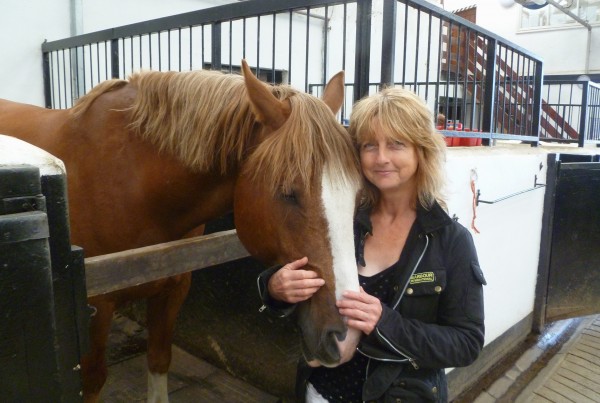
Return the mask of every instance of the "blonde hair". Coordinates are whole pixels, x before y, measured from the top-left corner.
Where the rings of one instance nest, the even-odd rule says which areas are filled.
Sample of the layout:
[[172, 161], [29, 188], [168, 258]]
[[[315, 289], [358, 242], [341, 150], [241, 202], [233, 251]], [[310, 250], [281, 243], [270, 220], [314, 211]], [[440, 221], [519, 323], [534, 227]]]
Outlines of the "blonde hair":
[[[445, 183], [444, 163], [446, 146], [442, 135], [435, 130], [433, 116], [427, 105], [414, 92], [401, 88], [386, 88], [378, 93], [362, 99], [354, 105], [350, 120], [349, 130], [357, 149], [364, 143], [373, 139], [374, 135], [373, 125], [375, 117], [391, 140], [398, 140], [411, 143], [415, 148], [418, 161], [418, 166], [416, 174], [417, 191], [416, 200], [426, 209], [430, 209], [436, 200], [444, 209], [446, 205], [443, 195], [443, 190]], [[364, 190], [363, 205], [373, 206], [378, 202], [380, 194], [377, 188], [363, 177], [365, 183]]]

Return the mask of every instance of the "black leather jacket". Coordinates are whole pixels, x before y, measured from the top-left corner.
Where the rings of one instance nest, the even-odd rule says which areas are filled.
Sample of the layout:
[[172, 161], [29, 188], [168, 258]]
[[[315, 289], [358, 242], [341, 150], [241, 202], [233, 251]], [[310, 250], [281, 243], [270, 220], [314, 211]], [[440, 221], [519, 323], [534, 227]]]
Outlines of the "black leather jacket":
[[[430, 210], [418, 208], [415, 226], [405, 246], [410, 252], [405, 271], [399, 274], [392, 303], [383, 307], [382, 315], [374, 331], [362, 339], [357, 351], [370, 358], [367, 375], [363, 388], [363, 400], [384, 402], [400, 400], [404, 402], [438, 401], [443, 402], [447, 400], [447, 389], [444, 368], [467, 366], [476, 359], [484, 344], [484, 312], [482, 287], [485, 283], [471, 235], [466, 228], [451, 219], [439, 205], [435, 204]], [[355, 247], [357, 262], [363, 262], [364, 239], [371, 232], [370, 211], [360, 209], [355, 219]], [[265, 307], [281, 316], [289, 313], [294, 307], [283, 304], [274, 304], [263, 288], [274, 270], [268, 270], [259, 276], [259, 288]], [[310, 369], [299, 367], [299, 393], [301, 398]]]

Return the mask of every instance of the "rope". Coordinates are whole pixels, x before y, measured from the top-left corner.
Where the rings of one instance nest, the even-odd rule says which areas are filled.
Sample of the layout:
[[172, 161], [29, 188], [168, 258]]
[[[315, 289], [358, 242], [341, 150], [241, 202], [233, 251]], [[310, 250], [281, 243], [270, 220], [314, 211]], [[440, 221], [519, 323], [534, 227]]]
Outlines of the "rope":
[[475, 224], [475, 220], [477, 216], [476, 213], [477, 199], [475, 185], [475, 180], [471, 179], [470, 183], [471, 189], [473, 195], [472, 202], [472, 208], [473, 214], [471, 223], [471, 227], [477, 235], [481, 232], [476, 228]]

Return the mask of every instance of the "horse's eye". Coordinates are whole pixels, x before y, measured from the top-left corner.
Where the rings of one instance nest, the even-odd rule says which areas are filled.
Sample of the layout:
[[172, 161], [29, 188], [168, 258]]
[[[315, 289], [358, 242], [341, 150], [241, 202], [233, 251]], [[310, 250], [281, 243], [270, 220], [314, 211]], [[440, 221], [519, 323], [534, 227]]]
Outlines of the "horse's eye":
[[298, 200], [295, 192], [291, 191], [287, 191], [289, 192], [282, 192], [280, 196], [282, 200], [289, 203], [298, 204]]

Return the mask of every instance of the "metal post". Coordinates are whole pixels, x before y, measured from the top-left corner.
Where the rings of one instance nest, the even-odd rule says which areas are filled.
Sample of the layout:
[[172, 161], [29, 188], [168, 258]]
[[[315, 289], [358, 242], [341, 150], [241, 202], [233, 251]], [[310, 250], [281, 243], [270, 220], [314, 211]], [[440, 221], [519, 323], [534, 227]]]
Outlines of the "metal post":
[[114, 78], [119, 78], [119, 40], [117, 39], [112, 39], [110, 43], [111, 43], [111, 77]]
[[211, 25], [211, 35], [212, 39], [211, 48], [211, 65], [213, 70], [222, 70], [221, 43], [221, 24], [222, 23], [218, 22]]
[[589, 81], [581, 82], [582, 86], [582, 98], [581, 109], [579, 130], [578, 143], [578, 147], [584, 147], [585, 142], [587, 134], [587, 113], [589, 102], [588, 96], [589, 90]]
[[372, 0], [359, 0], [357, 3], [357, 18], [356, 41], [355, 68], [355, 82], [354, 101], [357, 101], [369, 93], [369, 73], [370, 53], [371, 31], [371, 24]]
[[535, 66], [534, 89], [533, 99], [532, 116], [532, 136], [536, 137], [535, 143], [531, 143], [533, 147], [539, 145], [540, 130], [541, 114], [542, 100], [543, 78], [543, 65], [541, 61], [537, 61]]
[[383, 11], [382, 38], [381, 74], [381, 87], [386, 86], [393, 86], [394, 82], [395, 56], [396, 29], [397, 23], [397, 0], [384, 0]]
[[[493, 38], [488, 38], [487, 40], [485, 73], [484, 94], [484, 103], [483, 112], [482, 131], [485, 132], [491, 133], [494, 127], [495, 115], [496, 110], [495, 105], [497, 92], [496, 85], [496, 53], [497, 41]], [[489, 139], [483, 139], [482, 143], [490, 146], [491, 138]]]
[[50, 52], [43, 52], [42, 62], [43, 64], [43, 75], [44, 91], [45, 107], [49, 109], [52, 108], [52, 96], [51, 87], [50, 64]]

